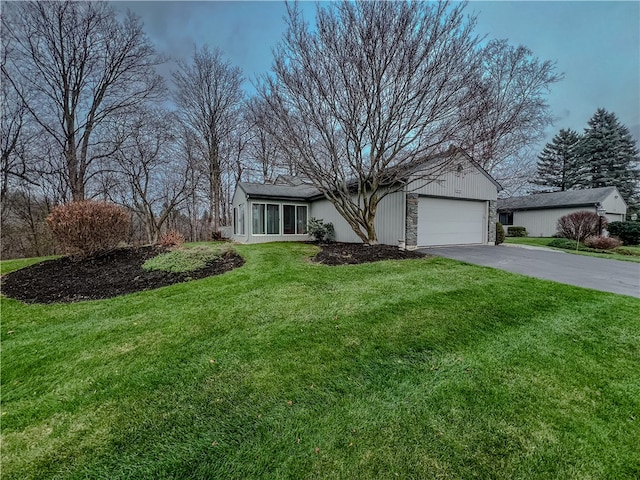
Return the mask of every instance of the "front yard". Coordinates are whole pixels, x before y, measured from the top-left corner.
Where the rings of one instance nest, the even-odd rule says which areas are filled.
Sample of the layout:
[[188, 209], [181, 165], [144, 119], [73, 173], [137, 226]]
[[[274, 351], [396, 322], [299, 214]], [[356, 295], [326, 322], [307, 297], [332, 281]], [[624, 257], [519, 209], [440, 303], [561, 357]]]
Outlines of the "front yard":
[[[604, 252], [584, 251], [583, 249], [591, 251], [580, 243], [579, 250], [559, 248], [554, 248], [550, 243], [557, 239], [550, 237], [505, 237], [505, 243], [512, 244], [538, 246], [551, 248], [571, 253], [608, 259], [640, 263], [640, 246], [623, 246], [613, 250]], [[619, 251], [624, 251], [624, 254], [619, 253]]]
[[[640, 477], [640, 324], [638, 299], [577, 288], [438, 258], [378, 262], [364, 265], [332, 267], [308, 262], [316, 247], [302, 244], [238, 245], [246, 264], [224, 275], [106, 300], [60, 305], [26, 305], [2, 297], [2, 474], [5, 479], [106, 478], [112, 479], [387, 478], [552, 478], [631, 479]], [[28, 261], [3, 262], [3, 273]]]

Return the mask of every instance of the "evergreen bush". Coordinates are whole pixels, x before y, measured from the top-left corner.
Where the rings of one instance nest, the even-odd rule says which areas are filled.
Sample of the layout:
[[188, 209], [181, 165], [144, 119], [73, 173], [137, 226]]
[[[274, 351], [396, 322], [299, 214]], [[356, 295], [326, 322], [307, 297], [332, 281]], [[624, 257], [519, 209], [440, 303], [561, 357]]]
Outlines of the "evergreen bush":
[[504, 227], [503, 226], [500, 222], [496, 222], [496, 237], [495, 244], [498, 245], [504, 243], [505, 237]]
[[608, 228], [610, 235], [617, 237], [624, 243], [622, 244], [631, 246], [640, 244], [640, 221], [631, 221], [621, 222], [617, 221], [609, 223]]
[[319, 242], [331, 242], [334, 238], [335, 232], [333, 224], [329, 222], [325, 224], [322, 219], [318, 219], [311, 217], [308, 222], [307, 229], [307, 233], [313, 237]]
[[508, 236], [513, 237], [526, 237], [528, 234], [526, 230], [526, 227], [520, 226], [509, 226], [511, 227], [507, 227], [507, 232]]

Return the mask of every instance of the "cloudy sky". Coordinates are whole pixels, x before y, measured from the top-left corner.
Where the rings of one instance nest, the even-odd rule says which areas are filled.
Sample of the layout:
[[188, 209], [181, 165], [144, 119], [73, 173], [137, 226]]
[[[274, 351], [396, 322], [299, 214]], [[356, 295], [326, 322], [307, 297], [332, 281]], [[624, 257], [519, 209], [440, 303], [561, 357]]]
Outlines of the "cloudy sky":
[[[561, 128], [572, 128], [581, 133], [596, 109], [601, 107], [616, 113], [621, 122], [629, 127], [636, 140], [640, 140], [640, 1], [572, 2], [471, 1], [466, 11], [478, 14], [477, 33], [492, 38], [508, 39], [513, 45], [521, 44], [530, 48], [539, 59], [556, 61], [558, 72], [564, 72], [565, 79], [554, 85], [548, 99], [556, 122], [547, 133], [547, 141]], [[194, 46], [200, 47], [205, 44], [220, 48], [231, 62], [242, 69], [247, 79], [246, 91], [251, 91], [250, 81], [269, 70], [272, 57], [271, 50], [279, 41], [285, 28], [284, 19], [285, 7], [283, 2], [203, 1], [199, 2], [145, 1], [131, 2], [124, 1], [113, 3], [119, 10], [129, 9], [140, 17], [157, 49], [175, 59], [187, 59], [193, 54]], [[313, 22], [316, 3], [302, 2], [302, 8], [306, 19]], [[167, 72], [173, 67], [169, 64], [166, 68]]]

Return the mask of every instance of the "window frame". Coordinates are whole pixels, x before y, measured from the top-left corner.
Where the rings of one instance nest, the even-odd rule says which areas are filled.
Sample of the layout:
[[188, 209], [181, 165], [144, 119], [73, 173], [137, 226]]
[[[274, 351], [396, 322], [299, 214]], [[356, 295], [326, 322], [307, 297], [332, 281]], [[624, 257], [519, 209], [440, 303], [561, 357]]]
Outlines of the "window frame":
[[[499, 218], [498, 217], [499, 222], [503, 225], [509, 226], [513, 226], [513, 212], [500, 212], [498, 216]], [[503, 219], [503, 215], [506, 216], [507, 222], [507, 223], [502, 222], [501, 220]], [[509, 222], [510, 219], [510, 224]]]
[[[307, 227], [309, 211], [309, 206], [305, 204], [286, 203], [282, 203], [282, 229], [283, 235], [288, 235], [303, 236], [308, 235], [307, 231]], [[293, 221], [294, 233], [286, 233], [284, 224], [285, 220], [285, 216], [284, 211], [285, 207], [292, 207], [294, 215], [293, 216]], [[298, 233], [298, 222], [299, 224], [298, 209], [300, 208], [304, 208], [306, 212], [306, 220], [303, 229], [303, 233]]]

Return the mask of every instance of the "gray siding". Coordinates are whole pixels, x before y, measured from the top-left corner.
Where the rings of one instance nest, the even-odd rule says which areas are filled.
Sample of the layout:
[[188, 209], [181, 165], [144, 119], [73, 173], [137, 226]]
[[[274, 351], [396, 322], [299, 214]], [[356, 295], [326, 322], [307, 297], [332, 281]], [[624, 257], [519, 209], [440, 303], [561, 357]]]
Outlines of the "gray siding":
[[[534, 237], [552, 237], [556, 232], [556, 226], [558, 219], [564, 216], [575, 212], [587, 210], [595, 212], [595, 206], [590, 209], [583, 207], [545, 209], [525, 211], [517, 211], [513, 212], [513, 226], [524, 226], [527, 230], [529, 236]], [[505, 234], [507, 230], [505, 225]]]
[[[396, 192], [388, 195], [381, 201], [376, 212], [375, 225], [379, 243], [390, 245], [398, 245], [399, 240], [404, 240], [404, 196], [403, 192]], [[361, 239], [356, 234], [350, 226], [338, 212], [330, 201], [325, 199], [321, 199], [312, 203], [310, 216], [318, 219], [322, 219], [325, 223], [329, 222], [333, 223], [336, 233], [335, 240], [339, 242], [361, 243]]]
[[615, 191], [608, 195], [606, 199], [602, 203], [606, 211], [606, 215], [609, 221], [623, 221], [627, 211], [627, 205], [617, 191]]
[[[467, 159], [461, 159], [456, 163], [454, 163], [448, 171], [438, 176], [437, 180], [428, 181], [420, 177], [419, 173], [415, 175], [408, 187], [408, 191], [425, 196], [445, 197], [454, 198], [476, 200], [497, 200], [497, 190], [496, 185], [472, 164]], [[459, 173], [456, 165], [461, 164], [461, 170]]]

